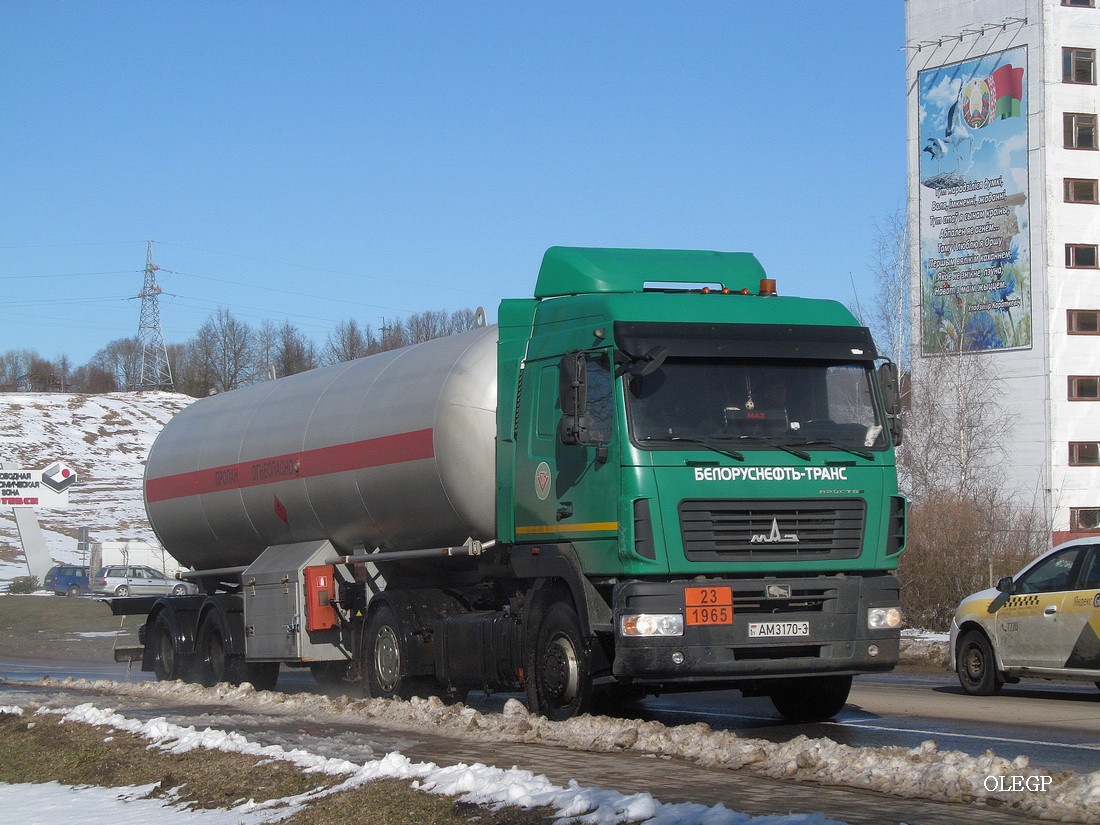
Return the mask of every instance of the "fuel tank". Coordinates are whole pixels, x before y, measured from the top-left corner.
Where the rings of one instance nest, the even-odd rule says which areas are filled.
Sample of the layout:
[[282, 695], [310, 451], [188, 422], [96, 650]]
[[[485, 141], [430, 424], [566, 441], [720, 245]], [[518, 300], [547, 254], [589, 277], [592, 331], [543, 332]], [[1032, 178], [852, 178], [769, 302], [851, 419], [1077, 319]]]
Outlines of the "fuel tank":
[[495, 533], [496, 326], [486, 327], [220, 394], [197, 401], [170, 420], [152, 446], [146, 466], [144, 488], [147, 513], [161, 544], [180, 562], [197, 570], [248, 565], [268, 546], [328, 538], [342, 552], [429, 548], [459, 545], [469, 537], [490, 540]]

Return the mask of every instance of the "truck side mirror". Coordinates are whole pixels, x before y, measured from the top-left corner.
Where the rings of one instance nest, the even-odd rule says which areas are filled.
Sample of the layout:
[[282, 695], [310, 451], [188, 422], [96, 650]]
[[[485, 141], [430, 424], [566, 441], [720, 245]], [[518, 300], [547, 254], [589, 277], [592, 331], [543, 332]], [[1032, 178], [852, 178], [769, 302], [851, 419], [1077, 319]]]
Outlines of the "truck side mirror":
[[901, 408], [901, 396], [899, 376], [897, 365], [889, 360], [879, 366], [877, 372], [893, 443], [899, 446], [902, 442], [902, 427], [900, 418]]
[[574, 351], [564, 355], [559, 363], [559, 406], [562, 413], [558, 428], [559, 441], [564, 445], [577, 445], [587, 443], [587, 376], [586, 359], [582, 352]]

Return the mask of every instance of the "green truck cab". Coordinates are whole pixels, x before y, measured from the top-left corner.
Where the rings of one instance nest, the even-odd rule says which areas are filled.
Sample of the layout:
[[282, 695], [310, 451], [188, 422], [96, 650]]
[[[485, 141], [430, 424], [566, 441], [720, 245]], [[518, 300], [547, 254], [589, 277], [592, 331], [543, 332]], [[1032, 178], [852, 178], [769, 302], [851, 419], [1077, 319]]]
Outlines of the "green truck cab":
[[[898, 661], [901, 614], [895, 569], [904, 546], [905, 500], [898, 494], [893, 447], [897, 440], [897, 377], [892, 364], [880, 364], [871, 336], [839, 302], [779, 296], [754, 256], [745, 253], [553, 248], [545, 256], [533, 300], [504, 300], [499, 312], [497, 504], [498, 540], [510, 546], [515, 570], [568, 584], [575, 613], [552, 624], [575, 624], [558, 645], [537, 642], [535, 703], [563, 717], [587, 708], [593, 696], [736, 686], [748, 695], [768, 694], [784, 716], [827, 719], [844, 706], [853, 674], [890, 670]], [[597, 640], [589, 657], [569, 634]]]

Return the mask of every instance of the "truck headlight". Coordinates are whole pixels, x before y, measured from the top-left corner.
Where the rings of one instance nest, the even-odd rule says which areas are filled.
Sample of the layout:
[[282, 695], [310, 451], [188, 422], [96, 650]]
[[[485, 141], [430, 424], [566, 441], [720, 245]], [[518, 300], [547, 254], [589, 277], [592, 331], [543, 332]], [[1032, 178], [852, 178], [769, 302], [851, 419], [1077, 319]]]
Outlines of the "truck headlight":
[[880, 607], [878, 608], [869, 608], [867, 616], [867, 625], [869, 629], [874, 630], [898, 629], [902, 623], [902, 613], [900, 607]]
[[623, 636], [643, 637], [652, 636], [683, 636], [684, 622], [682, 614], [632, 614], [621, 616], [620, 621], [620, 631]]

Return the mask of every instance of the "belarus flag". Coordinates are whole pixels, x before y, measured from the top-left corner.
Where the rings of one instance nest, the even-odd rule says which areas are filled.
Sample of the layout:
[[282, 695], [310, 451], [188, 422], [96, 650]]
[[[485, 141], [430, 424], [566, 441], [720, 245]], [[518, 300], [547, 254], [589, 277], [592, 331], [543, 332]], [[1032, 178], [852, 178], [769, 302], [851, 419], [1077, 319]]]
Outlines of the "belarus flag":
[[1009, 63], [995, 70], [989, 78], [989, 82], [993, 89], [995, 100], [994, 118], [1004, 118], [1020, 116], [1020, 107], [1023, 95], [1023, 79], [1024, 69], [1013, 67]]

